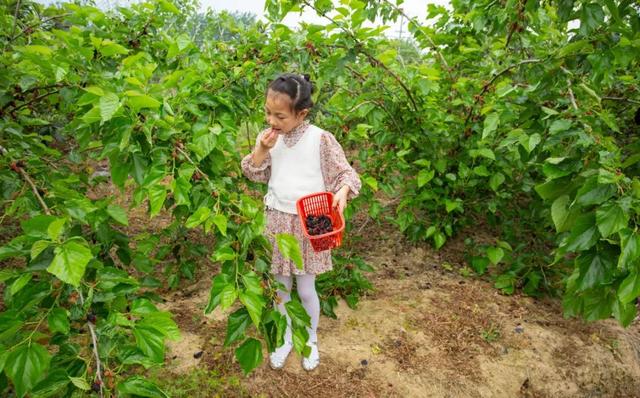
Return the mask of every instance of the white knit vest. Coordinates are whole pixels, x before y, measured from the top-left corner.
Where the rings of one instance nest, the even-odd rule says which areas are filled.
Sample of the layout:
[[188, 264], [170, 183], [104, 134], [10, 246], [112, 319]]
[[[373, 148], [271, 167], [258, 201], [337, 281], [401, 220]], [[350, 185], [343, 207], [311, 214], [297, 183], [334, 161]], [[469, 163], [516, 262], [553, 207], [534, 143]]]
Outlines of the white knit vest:
[[279, 137], [274, 147], [270, 150], [271, 162], [271, 174], [268, 186], [268, 191], [264, 199], [265, 205], [269, 207], [286, 213], [297, 214], [296, 201], [301, 197], [312, 193], [326, 191], [320, 163], [320, 141], [323, 130], [310, 124], [297, 143], [291, 149], [285, 144], [283, 138]]

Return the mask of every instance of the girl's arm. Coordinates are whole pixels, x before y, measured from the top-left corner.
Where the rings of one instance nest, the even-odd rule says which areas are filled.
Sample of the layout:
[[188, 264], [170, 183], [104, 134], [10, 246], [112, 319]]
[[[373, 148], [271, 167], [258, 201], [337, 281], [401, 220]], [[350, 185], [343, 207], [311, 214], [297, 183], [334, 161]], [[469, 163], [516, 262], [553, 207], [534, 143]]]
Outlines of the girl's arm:
[[252, 181], [266, 183], [270, 180], [271, 159], [268, 151], [261, 151], [260, 143], [265, 134], [271, 130], [267, 129], [259, 134], [256, 140], [256, 144], [254, 150], [243, 158], [241, 162], [241, 167], [244, 175]]
[[338, 196], [342, 196], [346, 194], [345, 198], [350, 199], [358, 195], [361, 187], [361, 182], [358, 174], [351, 166], [346, 158], [343, 149], [332, 134], [325, 132], [321, 139], [320, 152], [321, 150], [321, 167], [325, 184], [327, 190], [333, 192]]

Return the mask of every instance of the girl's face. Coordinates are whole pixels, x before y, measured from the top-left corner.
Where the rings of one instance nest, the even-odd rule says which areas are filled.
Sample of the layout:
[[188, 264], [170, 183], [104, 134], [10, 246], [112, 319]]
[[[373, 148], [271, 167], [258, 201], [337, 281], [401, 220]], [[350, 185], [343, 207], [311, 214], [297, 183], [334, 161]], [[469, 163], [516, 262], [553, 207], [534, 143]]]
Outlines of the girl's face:
[[287, 94], [282, 93], [271, 90], [268, 90], [265, 103], [265, 114], [267, 123], [279, 134], [286, 134], [299, 125], [300, 125], [308, 113], [308, 109], [297, 112], [292, 108], [292, 101]]

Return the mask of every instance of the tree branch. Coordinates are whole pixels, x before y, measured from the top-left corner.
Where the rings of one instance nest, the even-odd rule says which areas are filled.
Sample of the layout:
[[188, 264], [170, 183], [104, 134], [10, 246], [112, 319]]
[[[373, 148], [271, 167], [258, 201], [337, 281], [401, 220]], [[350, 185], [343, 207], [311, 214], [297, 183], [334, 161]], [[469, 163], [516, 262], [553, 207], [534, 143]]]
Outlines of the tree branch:
[[29, 176], [24, 170], [22, 167], [16, 166], [18, 170], [19, 173], [23, 178], [31, 187], [33, 192], [44, 211], [47, 215], [51, 215], [50, 209], [48, 207], [39, 193], [35, 185]]
[[632, 100], [627, 98], [619, 97], [605, 96], [600, 98], [603, 100], [619, 101], [626, 102], [637, 104], [640, 104], [640, 101]]
[[[23, 168], [17, 162], [13, 162], [11, 166], [12, 169], [22, 176], [22, 177], [30, 186], [36, 198], [47, 215], [51, 215], [50, 210], [42, 198], [37, 189], [37, 188], [32, 180]], [[4, 147], [0, 146], [0, 154], [5, 156], [9, 153]]]
[[177, 151], [184, 156], [207, 181], [207, 182], [211, 183], [211, 181], [206, 173], [205, 173], [199, 168], [197, 163], [192, 160], [189, 156], [182, 148], [178, 147], [176, 147]]
[[[486, 93], [489, 88], [499, 77], [513, 69], [525, 64], [534, 63], [538, 63], [544, 61], [543, 59], [534, 58], [530, 59], [523, 60], [519, 62], [509, 66], [492, 77], [492, 79], [484, 85], [480, 93], [475, 97], [481, 97], [485, 93]], [[474, 106], [478, 102], [476, 98], [474, 103], [470, 108], [465, 121], [464, 125], [466, 126], [473, 113]]]
[[406, 93], [416, 113], [418, 110], [416, 103], [411, 92], [401, 79], [398, 76], [379, 60], [363, 49], [363, 44], [354, 34], [325, 13], [321, 12], [313, 5], [306, 0], [301, 3], [313, 9], [319, 15], [329, 20], [347, 34], [356, 44], [356, 48], [360, 53], [364, 54], [372, 65], [373, 66], [379, 66], [392, 76], [401, 86]]
[[[87, 323], [91, 335], [93, 346], [93, 352], [96, 362], [96, 375], [99, 382], [99, 386], [100, 390], [99, 393], [101, 398], [104, 397], [103, 392], [103, 386], [104, 384], [102, 379], [101, 364], [98, 351], [98, 346], [97, 339], [93, 324], [89, 320]], [[84, 298], [81, 289], [77, 289], [80, 299], [81, 305], [84, 305]]]
[[572, 90], [572, 84], [570, 78], [571, 73], [565, 68], [561, 66], [561, 69], [568, 75], [566, 80], [567, 82], [568, 88], [568, 92], [572, 106], [573, 106], [574, 110], [578, 110], [578, 108], [573, 91]]
[[435, 43], [430, 36], [425, 33], [422, 29], [422, 26], [418, 24], [415, 20], [415, 18], [411, 18], [406, 15], [402, 9], [392, 3], [388, 0], [382, 0], [392, 7], [405, 18], [411, 23], [415, 25], [422, 35], [427, 38], [431, 47], [436, 53], [438, 57], [448, 73], [452, 81], [453, 79], [452, 75], [451, 70], [446, 60], [442, 54], [438, 49]]
[[31, 101], [26, 102], [19, 106], [14, 108], [12, 111], [14, 112], [19, 110], [30, 105], [31, 104], [35, 103], [42, 99], [47, 97], [48, 96], [53, 94], [58, 93], [59, 90], [53, 90], [55, 91], [48, 92], [32, 99]]
[[32, 32], [34, 28], [39, 26], [50, 21], [57, 19], [62, 18], [66, 16], [73, 15], [70, 13], [65, 13], [41, 20], [39, 23], [31, 25], [23, 29], [21, 32], [14, 36], [14, 34], [12, 31], [12, 36], [10, 40], [11, 41], [13, 41], [17, 39], [28, 32]]
[[[11, 36], [14, 36], [17, 22], [17, 18], [21, 2], [21, 0], [18, 0], [16, 4], [16, 8], [14, 14], [12, 31]], [[3, 52], [7, 51], [6, 50], [7, 44], [12, 41], [10, 40], [6, 42], [5, 41], [3, 48]]]
[[405, 84], [399, 77], [399, 76], [380, 61], [368, 53], [362, 50], [360, 50], [369, 60], [372, 65], [381, 67], [383, 69], [395, 79], [398, 83], [403, 88], [412, 104], [415, 111], [418, 112], [418, 109], [416, 103], [410, 90]]

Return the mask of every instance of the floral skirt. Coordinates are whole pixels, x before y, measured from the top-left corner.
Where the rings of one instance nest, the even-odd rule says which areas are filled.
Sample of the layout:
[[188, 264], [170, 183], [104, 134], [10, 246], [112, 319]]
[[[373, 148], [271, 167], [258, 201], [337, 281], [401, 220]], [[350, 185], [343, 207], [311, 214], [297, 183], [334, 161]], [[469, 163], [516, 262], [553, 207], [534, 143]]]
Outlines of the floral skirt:
[[[266, 208], [266, 224], [265, 233], [267, 238], [271, 243], [273, 247], [273, 253], [271, 269], [274, 274], [288, 276], [292, 274], [296, 275], [309, 274], [320, 274], [332, 270], [331, 250], [327, 250], [315, 253], [308, 239], [304, 234], [302, 228], [298, 215], [286, 213], [270, 208]], [[301, 248], [304, 268], [302, 270], [298, 269], [293, 261], [289, 259], [285, 259], [279, 251], [275, 238], [277, 233], [289, 233], [297, 238]]]

